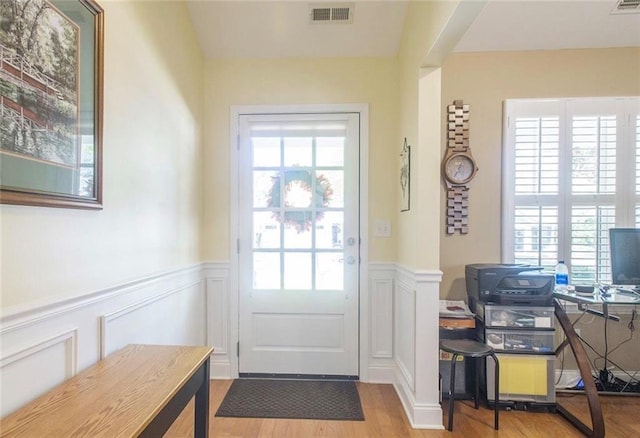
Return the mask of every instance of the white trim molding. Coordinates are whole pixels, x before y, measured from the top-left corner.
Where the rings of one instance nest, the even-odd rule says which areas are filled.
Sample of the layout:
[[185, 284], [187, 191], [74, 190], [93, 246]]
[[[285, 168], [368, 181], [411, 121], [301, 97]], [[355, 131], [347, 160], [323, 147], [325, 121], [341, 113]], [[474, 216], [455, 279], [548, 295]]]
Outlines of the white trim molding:
[[203, 267], [204, 285], [205, 289], [207, 313], [207, 336], [208, 344], [214, 347], [211, 363], [211, 377], [222, 379], [234, 378], [238, 376], [236, 349], [233, 339], [237, 339], [237, 316], [237, 305], [232, 305], [235, 297], [231, 286], [230, 271], [230, 262], [204, 262]]
[[49, 299], [45, 301], [0, 309], [0, 335], [8, 332], [26, 327], [40, 321], [60, 316], [67, 312], [71, 312], [100, 302], [115, 299], [120, 296], [132, 293], [157, 283], [163, 283], [169, 280], [176, 279], [184, 275], [199, 275], [202, 267], [198, 264], [167, 271], [144, 277], [114, 286], [69, 298], [59, 299]]
[[439, 270], [414, 270], [397, 264], [394, 309], [394, 357], [397, 367], [394, 382], [395, 387], [412, 427], [419, 429], [443, 429], [442, 420], [442, 410], [440, 405], [438, 340], [439, 336], [439, 290], [442, 274]]
[[0, 358], [0, 370], [5, 367], [19, 361], [24, 360], [43, 351], [59, 344], [64, 344], [66, 348], [66, 365], [67, 370], [66, 377], [69, 378], [73, 376], [77, 373], [77, 329], [72, 329], [57, 335], [49, 338], [9, 355]]
[[129, 343], [207, 345], [207, 321], [204, 288], [202, 284], [202, 264], [197, 264], [160, 273], [75, 297], [25, 305], [18, 308], [4, 309], [0, 321], [0, 385], [2, 389], [2, 402], [0, 406], [0, 417], [4, 416], [98, 361], [106, 354]]
[[[238, 151], [239, 133], [239, 115], [260, 114], [297, 114], [332, 113], [357, 113], [360, 117], [359, 133], [360, 137], [359, 162], [359, 211], [360, 257], [359, 282], [360, 286], [359, 297], [359, 343], [360, 347], [359, 358], [359, 379], [367, 382], [369, 378], [370, 343], [369, 336], [369, 312], [368, 237], [369, 233], [368, 226], [369, 216], [368, 212], [369, 126], [369, 105], [365, 103], [355, 103], [351, 104], [308, 104], [276, 105], [232, 105], [230, 109], [230, 128], [229, 132], [230, 162], [229, 188], [230, 204], [229, 248], [236, 248], [239, 237], [239, 195], [237, 182], [239, 177], [239, 155]], [[238, 326], [238, 304], [239, 300], [238, 281], [238, 254], [233, 252], [228, 271], [228, 284], [230, 291], [228, 298], [230, 328], [229, 333], [230, 345], [235, 346], [239, 339]], [[220, 377], [233, 378], [238, 376], [238, 360], [235, 354], [228, 355], [229, 375], [220, 374]]]
[[393, 384], [396, 366], [394, 359], [393, 318], [394, 298], [396, 267], [394, 263], [373, 262], [368, 265], [368, 293], [369, 301], [368, 312], [369, 350], [367, 382]]
[[2, 402], [0, 406], [0, 416], [4, 416], [51, 388], [74, 376], [78, 370], [78, 328], [72, 328], [56, 335], [38, 339], [34, 338], [19, 350], [8, 354], [3, 349], [0, 361], [0, 387], [2, 387]]

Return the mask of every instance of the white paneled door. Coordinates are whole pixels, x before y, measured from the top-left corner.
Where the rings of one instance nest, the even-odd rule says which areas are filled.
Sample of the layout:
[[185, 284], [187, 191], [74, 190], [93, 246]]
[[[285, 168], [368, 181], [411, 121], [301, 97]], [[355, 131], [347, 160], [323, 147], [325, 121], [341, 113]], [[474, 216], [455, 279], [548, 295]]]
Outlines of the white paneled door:
[[239, 373], [244, 374], [292, 374], [358, 376], [358, 312], [359, 232], [358, 225], [359, 113], [338, 114], [239, 115], [239, 122], [239, 344]]

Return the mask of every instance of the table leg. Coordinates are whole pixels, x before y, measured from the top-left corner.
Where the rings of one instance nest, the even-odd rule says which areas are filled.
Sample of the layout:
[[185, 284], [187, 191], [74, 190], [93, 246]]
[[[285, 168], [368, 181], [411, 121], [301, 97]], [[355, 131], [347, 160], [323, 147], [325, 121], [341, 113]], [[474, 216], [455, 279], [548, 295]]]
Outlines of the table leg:
[[207, 358], [206, 362], [202, 365], [204, 369], [204, 377], [202, 382], [195, 395], [194, 437], [199, 438], [207, 438], [209, 435], [209, 397], [210, 375], [210, 358]]
[[[605, 426], [601, 408], [594, 380], [586, 353], [582, 344], [561, 303], [556, 299], [554, 299], [555, 314], [565, 334], [569, 346], [570, 346], [576, 361], [584, 386], [584, 390], [587, 397], [592, 423], [592, 430], [576, 417], [559, 404], [557, 404], [557, 411], [584, 433], [595, 438], [603, 438], [605, 435]], [[562, 348], [567, 345], [563, 343]]]

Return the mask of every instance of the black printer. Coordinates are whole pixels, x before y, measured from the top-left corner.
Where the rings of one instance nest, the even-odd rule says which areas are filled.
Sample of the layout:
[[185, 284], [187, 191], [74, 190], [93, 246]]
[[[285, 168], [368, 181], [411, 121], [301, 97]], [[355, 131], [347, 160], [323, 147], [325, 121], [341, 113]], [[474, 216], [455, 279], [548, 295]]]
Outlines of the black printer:
[[465, 266], [465, 275], [469, 306], [471, 311], [475, 313], [476, 302], [491, 303], [501, 305], [515, 305], [548, 306], [552, 305], [555, 282], [554, 275], [540, 273], [543, 267], [523, 264], [470, 264]]

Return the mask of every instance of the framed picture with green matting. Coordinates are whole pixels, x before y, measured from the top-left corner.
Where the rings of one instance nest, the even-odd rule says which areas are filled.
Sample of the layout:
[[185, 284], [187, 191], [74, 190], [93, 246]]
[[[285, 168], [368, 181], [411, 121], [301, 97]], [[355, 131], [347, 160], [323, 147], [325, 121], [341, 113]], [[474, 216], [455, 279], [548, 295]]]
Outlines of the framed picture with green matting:
[[10, 204], [97, 209], [102, 208], [102, 97], [103, 59], [103, 10], [94, 0], [1, 0], [0, 5], [0, 145], [0, 202]]

